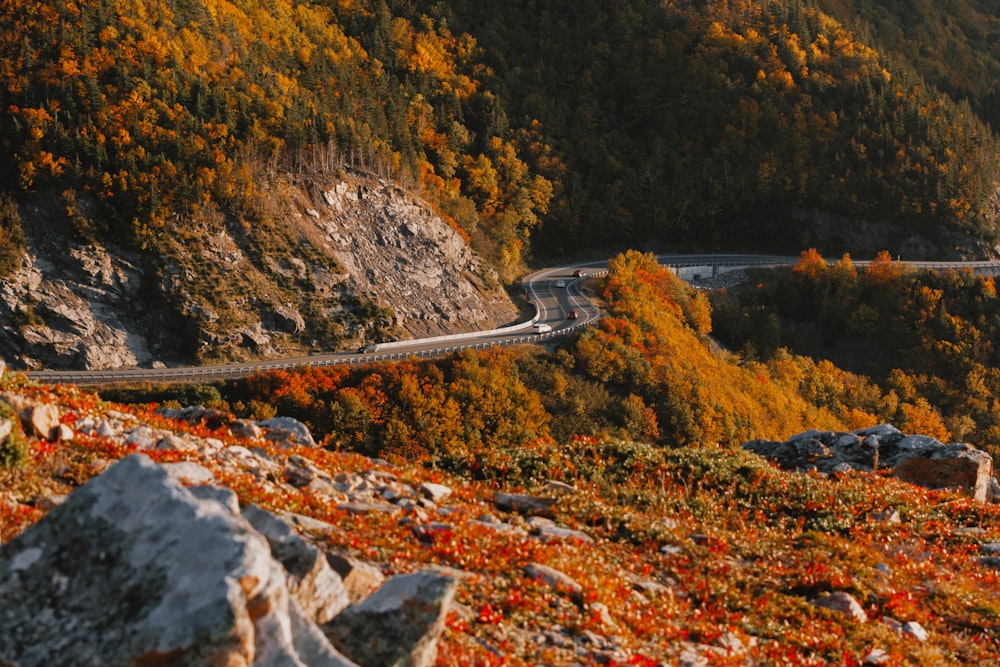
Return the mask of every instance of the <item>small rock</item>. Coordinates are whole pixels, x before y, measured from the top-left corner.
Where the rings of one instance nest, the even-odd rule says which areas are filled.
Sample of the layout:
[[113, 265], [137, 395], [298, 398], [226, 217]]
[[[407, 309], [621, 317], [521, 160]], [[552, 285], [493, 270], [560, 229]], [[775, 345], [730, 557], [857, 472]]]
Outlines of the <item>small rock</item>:
[[320, 535], [329, 535], [341, 531], [338, 527], [324, 521], [318, 520], [311, 517], [291, 512], [282, 512], [281, 516], [286, 520], [300, 528], [306, 531]]
[[893, 476], [904, 481], [931, 489], [957, 488], [962, 490], [980, 502], [986, 502], [992, 471], [992, 458], [988, 453], [958, 443], [938, 448], [931, 456], [909, 458], [898, 463], [893, 470]]
[[991, 477], [987, 489], [987, 501], [991, 503], [1000, 503], [1000, 481], [998, 481], [996, 477]]
[[368, 563], [341, 554], [328, 553], [326, 557], [328, 562], [333, 569], [341, 578], [348, 595], [351, 604], [359, 603], [385, 582], [385, 577], [378, 568]]
[[867, 622], [867, 616], [863, 609], [856, 599], [851, 595], [841, 591], [810, 601], [812, 605], [832, 610], [848, 616], [861, 623]]
[[265, 536], [270, 546], [272, 555], [283, 565], [288, 575], [287, 583], [289, 590], [308, 617], [319, 624], [326, 623], [350, 604], [347, 591], [339, 575], [330, 566], [326, 557], [311, 543], [298, 534], [291, 525], [279, 517], [254, 505], [243, 508], [242, 514], [258, 532]]
[[411, 530], [416, 538], [421, 542], [425, 544], [431, 544], [439, 540], [446, 542], [452, 541], [454, 528], [451, 524], [434, 521], [426, 524], [412, 525]]
[[863, 663], [867, 665], [882, 665], [887, 663], [890, 659], [889, 653], [880, 648], [874, 648], [863, 657]]
[[354, 515], [367, 515], [376, 512], [392, 514], [400, 511], [400, 506], [382, 502], [373, 502], [356, 500], [338, 504], [337, 508]]
[[873, 515], [872, 518], [876, 522], [888, 525], [897, 524], [901, 522], [901, 517], [899, 512], [893, 508], [887, 508]]
[[216, 430], [228, 425], [234, 417], [229, 413], [196, 405], [186, 407], [181, 409], [161, 408], [156, 411], [166, 418], [188, 423], [194, 425], [202, 425], [211, 430]]
[[633, 590], [652, 595], [669, 594], [672, 590], [667, 586], [654, 580], [627, 573], [624, 577], [632, 586]]
[[902, 634], [911, 636], [920, 642], [925, 642], [929, 636], [926, 630], [918, 623], [914, 621], [903, 623], [902, 630]]
[[290, 484], [298, 488], [307, 487], [317, 476], [317, 470], [308, 459], [300, 456], [291, 456], [287, 461], [283, 472], [285, 480]]
[[573, 486], [557, 480], [550, 480], [545, 483], [544, 489], [545, 491], [554, 495], [568, 495], [576, 492], [576, 488]]
[[66, 502], [68, 496], [64, 494], [55, 494], [38, 499], [35, 504], [47, 510], [50, 510], [61, 505]]
[[501, 521], [492, 515], [485, 514], [472, 521], [469, 524], [482, 526], [496, 532], [523, 535], [528, 534], [522, 528]]
[[569, 540], [578, 541], [590, 544], [594, 543], [594, 539], [585, 532], [557, 525], [554, 521], [543, 517], [535, 517], [529, 518], [528, 522], [534, 535], [546, 541], [559, 540]]
[[405, 496], [401, 490], [390, 487], [381, 490], [380, 497], [387, 502], [394, 503], [404, 498]]
[[448, 486], [428, 482], [420, 483], [419, 489], [422, 494], [436, 503], [440, 503], [451, 495], [452, 491]]
[[605, 604], [598, 602], [594, 602], [589, 605], [589, 609], [601, 624], [611, 630], [616, 630], [618, 627], [611, 616], [608, 608]]
[[725, 651], [727, 655], [743, 655], [749, 650], [747, 649], [756, 646], [757, 638], [751, 636], [746, 643], [741, 638], [731, 631], [727, 631], [721, 635], [715, 642], [717, 646]]
[[556, 592], [567, 597], [578, 605], [582, 604], [583, 589], [581, 585], [563, 572], [539, 563], [530, 563], [524, 570], [526, 577], [543, 582]]
[[538, 512], [543, 513], [549, 511], [559, 500], [555, 498], [497, 492], [494, 496], [494, 502], [498, 509], [505, 511], [512, 511], [522, 513]]
[[168, 452], [193, 452], [199, 448], [194, 443], [190, 442], [179, 436], [171, 434], [156, 441], [156, 449]]
[[117, 431], [108, 420], [102, 420], [96, 427], [93, 433], [98, 436], [107, 438], [117, 436]]
[[26, 410], [25, 419], [30, 427], [31, 432], [37, 437], [52, 441], [57, 435], [57, 429], [60, 423], [60, 412], [56, 405], [50, 403], [31, 406]]
[[152, 448], [155, 442], [152, 429], [146, 426], [139, 426], [128, 431], [125, 435], [125, 444], [130, 445], [134, 445], [138, 451], [144, 451]]
[[237, 419], [229, 425], [230, 432], [233, 436], [252, 440], [256, 440], [262, 437], [264, 432], [262, 428], [252, 421], [243, 419]]
[[889, 439], [901, 437], [903, 435], [901, 431], [891, 424], [882, 424], [873, 427], [852, 431], [852, 433], [862, 439], [870, 436], [874, 436], [880, 439]]

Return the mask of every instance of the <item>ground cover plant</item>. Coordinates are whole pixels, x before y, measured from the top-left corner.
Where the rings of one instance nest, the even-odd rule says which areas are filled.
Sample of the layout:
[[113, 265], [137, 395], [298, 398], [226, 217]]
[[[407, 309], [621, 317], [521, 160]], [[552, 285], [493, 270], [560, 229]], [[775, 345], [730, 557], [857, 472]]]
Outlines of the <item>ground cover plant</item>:
[[[980, 546], [1000, 539], [997, 506], [977, 504], [958, 494], [926, 491], [878, 475], [857, 473], [831, 478], [782, 472], [749, 453], [712, 446], [665, 448], [626, 440], [582, 437], [559, 443], [541, 438], [528, 447], [504, 447], [495, 461], [484, 460], [483, 482], [413, 462], [400, 462], [390, 469], [407, 482], [434, 481], [454, 489], [433, 533], [417, 533], [411, 520], [378, 513], [354, 516], [295, 487], [263, 481], [202, 454], [149, 451], [160, 462], [190, 458], [214, 471], [219, 483], [235, 490], [241, 503], [297, 512], [339, 526], [319, 543], [377, 564], [386, 573], [407, 572], [436, 564], [465, 572], [440, 648], [438, 665], [606, 664], [612, 646], [615, 664], [674, 664], [683, 650], [705, 655], [712, 664], [856, 665], [878, 648], [893, 665], [990, 663], [1000, 657], [1000, 599], [996, 571], [979, 560]], [[66, 493], [136, 447], [106, 437], [81, 435], [56, 445], [31, 438], [29, 463], [0, 472], [4, 490], [0, 539], [9, 540], [45, 513], [49, 496]], [[41, 387], [9, 373], [0, 382], [3, 392], [63, 405], [65, 425], [113, 410], [190, 437], [214, 437], [227, 445], [248, 444], [227, 431], [165, 420], [146, 407], [112, 404], [70, 387]], [[542, 539], [523, 531], [502, 532], [474, 520], [489, 512], [515, 528], [529, 528], [524, 516], [499, 512], [491, 501], [496, 490], [539, 492], [550, 478], [572, 485], [576, 490], [560, 499], [549, 515], [559, 525], [581, 531], [588, 538]], [[300, 455], [329, 473], [363, 471], [377, 464], [352, 452], [302, 447], [285, 448], [260, 440], [252, 445], [277, 461]], [[533, 562], [563, 571], [582, 586], [579, 596], [562, 593], [524, 574]], [[863, 623], [809, 603], [838, 590], [858, 599], [869, 619]], [[925, 641], [899, 633], [882, 617], [919, 624], [929, 633]], [[899, 513], [898, 522], [884, 519], [892, 509]]]

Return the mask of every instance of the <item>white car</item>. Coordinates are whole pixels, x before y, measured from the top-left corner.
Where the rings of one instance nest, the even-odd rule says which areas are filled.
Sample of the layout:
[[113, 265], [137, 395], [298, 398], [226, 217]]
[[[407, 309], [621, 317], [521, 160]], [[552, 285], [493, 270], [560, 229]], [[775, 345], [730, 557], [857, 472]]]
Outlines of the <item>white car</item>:
[[545, 323], [535, 323], [532, 328], [534, 333], [547, 333], [552, 331], [551, 326]]
[[555, 284], [556, 288], [565, 288], [567, 283], [563, 280], [557, 280]]

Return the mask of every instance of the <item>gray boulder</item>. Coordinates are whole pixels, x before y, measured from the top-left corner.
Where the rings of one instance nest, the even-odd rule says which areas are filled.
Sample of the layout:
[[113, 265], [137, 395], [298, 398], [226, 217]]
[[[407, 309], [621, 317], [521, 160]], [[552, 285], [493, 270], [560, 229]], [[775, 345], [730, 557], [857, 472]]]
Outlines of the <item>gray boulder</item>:
[[560, 570], [538, 563], [532, 563], [525, 567], [524, 573], [527, 578], [539, 581], [547, 585], [557, 593], [567, 597], [579, 606], [583, 603], [583, 586]]
[[351, 604], [359, 603], [385, 582], [385, 577], [379, 569], [373, 565], [342, 554], [328, 553], [327, 558], [329, 564], [340, 576], [347, 591]]
[[288, 593], [285, 570], [272, 558], [268, 542], [220, 500], [198, 498], [145, 456], [135, 454], [120, 461], [76, 491], [61, 505], [0, 550], [0, 663], [28, 667], [54, 665], [100, 665], [110, 667], [143, 664], [199, 666], [230, 665], [348, 666], [354, 664], [337, 653]]
[[302, 445], [312, 447], [317, 446], [307, 426], [294, 418], [286, 417], [275, 417], [258, 423], [258, 425], [267, 431], [265, 437], [269, 440], [290, 445]]
[[398, 666], [425, 667], [433, 664], [437, 653], [436, 641], [443, 629], [446, 615], [453, 599], [458, 579], [438, 572], [424, 571], [417, 573], [392, 577], [374, 593], [358, 604], [350, 606], [322, 628], [336, 648], [364, 667]]
[[339, 575], [330, 567], [324, 554], [314, 545], [302, 537], [288, 522], [261, 508], [251, 505], [242, 510], [243, 516], [268, 540], [272, 554], [284, 567], [288, 575], [288, 587], [301, 608], [311, 619], [320, 624], [327, 622], [350, 604], [348, 593]]

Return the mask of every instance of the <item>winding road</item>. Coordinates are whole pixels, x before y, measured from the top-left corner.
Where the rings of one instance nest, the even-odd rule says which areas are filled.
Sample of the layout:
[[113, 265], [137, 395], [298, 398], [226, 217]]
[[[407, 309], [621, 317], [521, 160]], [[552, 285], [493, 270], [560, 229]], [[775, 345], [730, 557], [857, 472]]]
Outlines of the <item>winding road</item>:
[[[370, 353], [335, 352], [292, 358], [192, 367], [115, 369], [111, 370], [77, 371], [38, 370], [26, 373], [30, 378], [47, 383], [68, 383], [84, 385], [97, 385], [121, 382], [199, 382], [240, 378], [262, 371], [406, 359], [411, 356], [432, 357], [451, 353], [464, 349], [477, 349], [539, 342], [561, 337], [595, 323], [602, 315], [580, 288], [580, 283], [588, 277], [606, 272], [607, 261], [598, 261], [544, 269], [531, 274], [521, 280], [526, 296], [536, 307], [536, 315], [532, 319], [502, 328], [485, 331], [383, 343]], [[790, 265], [796, 262], [798, 257], [773, 255], [697, 254], [657, 255], [660, 265], [673, 267], [682, 278], [705, 277], [746, 267]], [[936, 269], [971, 268], [979, 274], [1000, 275], [1000, 261], [980, 261], [976, 262], [906, 262], [911, 266]], [[535, 324], [545, 324], [551, 330], [539, 333], [535, 331]], [[569, 311], [576, 311], [576, 319], [568, 319]], [[856, 266], [865, 266], [868, 261], [855, 261]]]

